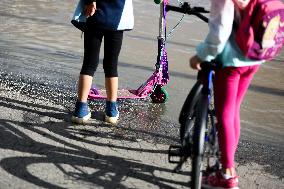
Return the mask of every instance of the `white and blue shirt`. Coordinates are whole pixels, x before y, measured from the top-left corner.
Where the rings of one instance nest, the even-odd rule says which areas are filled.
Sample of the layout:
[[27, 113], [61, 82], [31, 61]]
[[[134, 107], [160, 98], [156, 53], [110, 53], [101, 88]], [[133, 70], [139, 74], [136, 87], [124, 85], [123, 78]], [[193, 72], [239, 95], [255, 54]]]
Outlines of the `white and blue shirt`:
[[[94, 15], [89, 19], [99, 28], [101, 28], [109, 30], [129, 30], [133, 29], [134, 25], [134, 20], [133, 7], [132, 0], [96, 0], [96, 11]], [[85, 2], [84, 0], [80, 0], [74, 14], [73, 19], [73, 20], [77, 20], [81, 22], [85, 22], [86, 18], [83, 13]]]

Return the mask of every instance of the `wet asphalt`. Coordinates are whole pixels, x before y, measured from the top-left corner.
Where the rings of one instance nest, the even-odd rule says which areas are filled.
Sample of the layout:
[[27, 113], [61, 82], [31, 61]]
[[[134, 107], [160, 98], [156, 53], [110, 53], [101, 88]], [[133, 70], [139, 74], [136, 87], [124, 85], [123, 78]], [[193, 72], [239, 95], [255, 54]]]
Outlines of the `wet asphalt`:
[[[80, 32], [69, 23], [76, 1], [72, 0], [50, 1], [40, 1], [20, 0], [16, 1], [0, 0], [0, 84], [15, 91], [33, 98], [44, 100], [64, 106], [71, 115], [76, 97], [76, 88], [78, 75], [82, 64], [83, 44]], [[191, 16], [186, 16], [178, 27], [167, 41], [167, 48], [169, 64], [170, 83], [164, 88], [168, 91], [170, 98], [166, 104], [154, 104], [148, 99], [119, 101], [121, 118], [118, 127], [123, 128], [124, 135], [165, 144], [176, 144], [178, 140], [179, 125], [178, 120], [179, 111], [189, 91], [195, 82], [196, 72], [188, 68], [188, 59], [194, 52], [194, 48], [203, 38], [207, 30], [206, 24]], [[243, 104], [241, 114], [242, 133], [240, 145], [237, 155], [237, 161], [242, 164], [257, 163], [265, 167], [265, 171], [282, 179], [284, 175], [283, 168], [284, 146], [284, 88], [283, 71], [284, 51], [276, 59], [264, 64], [254, 79]], [[134, 0], [135, 12], [135, 30], [125, 32], [123, 46], [119, 61], [120, 88], [137, 89], [154, 71], [156, 62], [159, 13], [159, 7], [151, 1]], [[100, 119], [100, 112], [104, 112], [104, 101], [90, 101], [90, 106], [94, 110], [93, 117]], [[99, 87], [104, 88], [104, 75], [101, 63], [93, 81]], [[178, 22], [182, 15], [169, 12], [167, 22], [169, 31]], [[193, 4], [209, 7], [208, 1], [192, 1]], [[103, 53], [100, 61], [102, 64]]]

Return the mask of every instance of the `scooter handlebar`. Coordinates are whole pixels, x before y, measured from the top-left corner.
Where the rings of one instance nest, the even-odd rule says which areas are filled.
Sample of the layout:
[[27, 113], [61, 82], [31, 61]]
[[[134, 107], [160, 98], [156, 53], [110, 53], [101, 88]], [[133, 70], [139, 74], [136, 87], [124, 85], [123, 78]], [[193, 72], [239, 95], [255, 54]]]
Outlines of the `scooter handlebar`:
[[167, 11], [171, 11], [178, 12], [191, 15], [195, 15], [196, 16], [202, 20], [206, 22], [208, 22], [209, 19], [201, 13], [209, 13], [209, 11], [208, 11], [203, 7], [191, 7], [189, 3], [187, 2], [185, 2], [180, 6], [167, 5], [166, 8]]

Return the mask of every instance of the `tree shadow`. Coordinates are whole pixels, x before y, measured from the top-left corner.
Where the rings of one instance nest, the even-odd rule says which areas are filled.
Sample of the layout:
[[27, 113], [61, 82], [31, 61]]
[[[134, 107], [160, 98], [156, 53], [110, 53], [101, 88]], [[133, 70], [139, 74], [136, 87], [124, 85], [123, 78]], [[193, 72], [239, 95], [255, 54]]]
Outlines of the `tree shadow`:
[[[182, 181], [162, 176], [156, 173], [170, 174], [172, 169], [149, 164], [139, 161], [135, 158], [128, 158], [115, 155], [115, 151], [125, 151], [135, 153], [147, 153], [151, 156], [159, 155], [163, 155], [167, 156], [167, 150], [160, 149], [155, 147], [155, 143], [149, 148], [142, 148], [137, 140], [137, 136], [141, 136], [141, 139], [147, 138], [160, 138], [164, 141], [169, 141], [169, 136], [162, 133], [154, 133], [151, 129], [145, 130], [148, 125], [144, 125], [145, 128], [132, 128], [130, 124], [137, 124], [129, 122], [127, 127], [114, 127], [112, 128], [100, 121], [95, 122], [90, 126], [74, 126], [69, 123], [70, 112], [60, 108], [55, 107], [24, 102], [14, 99], [0, 97], [0, 106], [17, 111], [23, 111], [22, 119], [19, 121], [8, 119], [0, 119], [0, 148], [3, 150], [8, 150], [12, 151], [16, 154], [22, 153], [24, 155], [18, 155], [1, 158], [0, 165], [4, 170], [10, 174], [40, 187], [51, 188], [64, 188], [62, 184], [45, 179], [37, 175], [37, 172], [31, 172], [28, 167], [41, 164], [53, 165], [67, 178], [79, 183], [83, 182], [93, 186], [108, 188], [128, 188], [124, 183], [127, 178], [137, 179], [143, 182], [147, 185], [153, 185], [163, 188], [168, 188], [185, 187], [189, 186], [190, 175], [190, 171], [183, 171], [179, 174], [187, 179]], [[235, 159], [242, 165], [246, 165], [254, 162], [262, 166], [265, 171], [283, 179], [283, 172], [281, 168], [283, 165], [283, 150], [276, 149], [272, 147], [250, 143], [249, 145], [244, 145], [240, 144], [239, 153]], [[154, 122], [153, 125], [156, 125], [154, 117], [163, 116], [163, 110], [155, 115], [156, 107], [149, 106], [154, 110], [149, 112], [145, 111], [140, 115], [136, 115], [142, 110], [138, 103], [137, 109], [131, 110], [133, 114], [124, 118], [131, 120], [137, 117], [145, 119], [144, 122]], [[111, 155], [103, 153], [95, 148], [104, 148], [108, 151], [114, 151]], [[162, 144], [170, 144], [177, 141], [173, 138], [168, 142]], [[124, 108], [129, 111], [130, 104]], [[86, 169], [92, 169], [97, 171], [86, 171]], [[98, 107], [104, 108], [99, 103]], [[137, 142], [136, 146], [130, 145]], [[268, 160], [273, 159], [273, 164]], [[67, 165], [73, 168], [66, 168]], [[51, 142], [42, 142], [46, 140]]]
[[[40, 177], [37, 172], [32, 172], [27, 168], [36, 165], [45, 164], [52, 165], [68, 178], [80, 183], [83, 182], [96, 186], [106, 188], [128, 188], [122, 183], [128, 178], [138, 179], [146, 183], [154, 185], [160, 188], [177, 188], [173, 184], [182, 187], [188, 186], [188, 181], [177, 181], [157, 175], [156, 172], [172, 173], [171, 169], [160, 167], [156, 165], [151, 165], [132, 159], [102, 153], [95, 148], [106, 148], [106, 150], [124, 150], [145, 153], [168, 155], [166, 150], [145, 149], [142, 147], [133, 147], [121, 144], [121, 141], [130, 143], [133, 142], [133, 138], [118, 136], [115, 131], [107, 126], [100, 123], [96, 125], [88, 126], [72, 126], [69, 122], [63, 121], [42, 121], [41, 117], [47, 117], [59, 120], [68, 120], [69, 114], [57, 108], [18, 101], [14, 99], [3, 98], [7, 103], [1, 102], [0, 105], [11, 109], [23, 111], [23, 121], [15, 121], [8, 119], [0, 119], [0, 148], [3, 150], [12, 150], [16, 154], [21, 153], [24, 155], [18, 155], [2, 158], [0, 164], [3, 169], [10, 174], [40, 187], [61, 189], [66, 188], [61, 185]], [[190, 174], [187, 172], [181, 172], [180, 174], [185, 176]], [[105, 132], [98, 132], [97, 129], [105, 129]], [[92, 136], [102, 140], [93, 140]], [[46, 174], [54, 174], [52, 170]], [[86, 169], [91, 169], [96, 171], [86, 171]], [[119, 130], [122, 128], [116, 128], [115, 130]], [[112, 144], [107, 142], [112, 140]], [[70, 168], [65, 168], [67, 164]]]

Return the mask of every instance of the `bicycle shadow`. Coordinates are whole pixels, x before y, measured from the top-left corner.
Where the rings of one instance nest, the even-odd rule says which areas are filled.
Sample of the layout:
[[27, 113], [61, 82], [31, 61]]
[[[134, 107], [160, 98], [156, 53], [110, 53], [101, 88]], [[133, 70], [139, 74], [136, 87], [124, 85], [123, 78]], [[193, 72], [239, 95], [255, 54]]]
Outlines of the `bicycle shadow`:
[[[171, 173], [172, 169], [144, 163], [134, 158], [121, 157], [114, 152], [120, 150], [127, 150], [127, 152], [134, 152], [166, 155], [167, 150], [163, 150], [139, 147], [136, 147], [129, 144], [134, 142], [132, 137], [120, 135], [107, 126], [100, 123], [91, 127], [72, 126], [68, 121], [69, 113], [57, 108], [18, 101], [14, 99], [4, 98], [0, 100], [4, 100], [8, 103], [0, 102], [0, 106], [12, 109], [18, 111], [24, 111], [23, 117], [23, 121], [16, 121], [8, 119], [0, 119], [0, 149], [7, 151], [12, 151], [13, 156], [1, 158], [0, 165], [4, 171], [10, 174], [40, 187], [49, 188], [67, 188], [62, 185], [63, 181], [53, 181], [41, 177], [39, 172], [30, 171], [29, 168], [35, 165], [49, 165], [45, 168], [49, 175], [59, 171], [63, 176], [74, 180], [79, 183], [83, 182], [96, 186], [106, 188], [127, 188], [123, 182], [128, 178], [137, 179], [150, 184], [163, 188], [175, 188], [173, 184], [183, 187], [188, 186], [188, 182], [180, 181], [176, 181], [172, 179], [160, 177], [156, 172]], [[51, 120], [66, 120], [64, 121], [43, 121], [42, 117], [47, 117]], [[100, 148], [105, 148], [105, 152], [113, 149], [112, 153], [103, 153], [104, 150], [96, 150]], [[188, 172], [179, 173], [188, 177]], [[48, 172], [48, 167], [56, 166]], [[106, 132], [97, 131], [105, 128]], [[130, 145], [121, 144], [121, 141]], [[96, 171], [87, 171], [88, 169]], [[65, 168], [68, 164], [69, 168]]]

